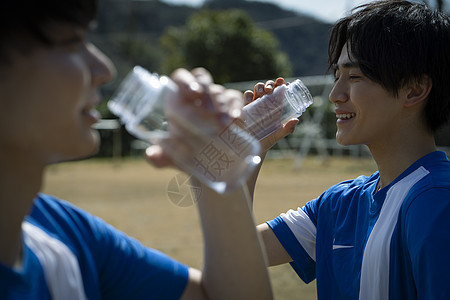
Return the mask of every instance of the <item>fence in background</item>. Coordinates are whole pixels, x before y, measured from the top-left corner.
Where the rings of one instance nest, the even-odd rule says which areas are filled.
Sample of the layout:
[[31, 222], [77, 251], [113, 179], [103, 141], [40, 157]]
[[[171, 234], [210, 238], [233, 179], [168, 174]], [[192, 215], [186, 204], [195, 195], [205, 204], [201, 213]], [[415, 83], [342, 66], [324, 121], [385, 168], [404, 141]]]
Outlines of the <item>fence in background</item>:
[[[366, 146], [353, 146], [345, 147], [338, 145], [334, 137], [330, 137], [329, 131], [334, 134], [335, 128], [335, 122], [334, 111], [328, 97], [333, 85], [333, 78], [330, 76], [310, 76], [300, 78], [309, 89], [314, 99], [313, 105], [304, 112], [294, 133], [278, 142], [277, 146], [269, 152], [268, 157], [275, 158], [289, 158], [294, 160], [293, 166], [297, 169], [300, 168], [305, 157], [311, 154], [317, 154], [321, 161], [326, 162], [330, 155], [342, 155], [363, 156], [367, 154]], [[121, 132], [123, 128], [118, 120], [102, 120], [94, 126], [98, 130], [112, 132], [112, 157], [119, 157], [123, 155], [124, 146], [129, 147], [131, 155], [140, 154], [149, 144], [145, 142], [137, 140], [131, 141], [129, 145], [122, 145], [123, 141], [121, 137]], [[248, 81], [244, 82], [230, 83], [224, 86], [243, 91], [254, 88], [252, 87], [259, 81]], [[286, 81], [292, 81], [298, 78], [287, 78]], [[332, 114], [332, 122], [327, 122], [330, 118]]]
[[[369, 154], [366, 146], [358, 145], [344, 147], [338, 144], [334, 138], [335, 128], [335, 115], [333, 106], [329, 99], [329, 95], [334, 83], [332, 76], [309, 76], [300, 78], [309, 89], [314, 99], [313, 105], [305, 111], [300, 118], [300, 122], [293, 134], [279, 141], [276, 147], [269, 152], [268, 156], [274, 158], [290, 158], [294, 159], [293, 167], [296, 169], [300, 168], [307, 155], [316, 154], [322, 162], [326, 162], [330, 155], [350, 155], [356, 157], [365, 156]], [[242, 91], [253, 88], [257, 81], [248, 81], [250, 82], [229, 83], [226, 87], [240, 90]], [[294, 80], [298, 78], [287, 78], [287, 82]]]
[[[336, 121], [333, 106], [329, 99], [329, 94], [333, 86], [333, 78], [330, 76], [311, 76], [298, 78], [303, 81], [310, 91], [314, 99], [313, 105], [300, 117], [300, 121], [294, 133], [279, 141], [277, 145], [269, 152], [268, 156], [274, 158], [286, 158], [293, 159], [293, 167], [296, 169], [300, 168], [306, 156], [312, 154], [316, 155], [321, 161], [326, 162], [330, 156], [349, 155], [355, 157], [369, 156], [368, 148], [362, 145], [344, 146], [339, 145], [334, 138]], [[113, 140], [113, 156], [117, 157], [122, 155], [122, 150], [124, 145], [122, 145], [121, 132], [123, 129], [117, 120], [103, 120], [94, 126], [100, 130], [111, 131]], [[225, 85], [226, 87], [244, 91], [252, 88], [259, 81], [248, 81], [246, 82], [230, 83]], [[141, 153], [149, 144], [134, 139], [128, 146], [131, 154]], [[439, 149], [450, 153], [450, 148], [445, 134], [444, 138], [440, 138], [441, 143]], [[450, 128], [449, 124], [443, 132], [447, 134]], [[288, 82], [297, 78], [287, 78]]]

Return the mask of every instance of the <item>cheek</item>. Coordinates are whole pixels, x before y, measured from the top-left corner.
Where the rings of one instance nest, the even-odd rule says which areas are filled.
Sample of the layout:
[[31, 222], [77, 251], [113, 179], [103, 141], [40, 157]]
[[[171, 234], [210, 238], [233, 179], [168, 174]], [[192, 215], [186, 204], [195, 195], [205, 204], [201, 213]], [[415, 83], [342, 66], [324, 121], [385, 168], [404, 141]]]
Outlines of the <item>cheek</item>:
[[384, 96], [380, 94], [377, 90], [374, 90], [369, 86], [361, 84], [358, 88], [354, 90], [351, 96], [352, 101], [355, 109], [355, 113], [357, 114], [359, 121], [363, 122], [373, 120], [371, 119], [376, 118], [385, 113], [385, 109], [383, 106]]
[[91, 80], [89, 67], [81, 55], [64, 53], [59, 55], [56, 55], [50, 59], [41, 67], [47, 71], [44, 74], [41, 84], [55, 96], [56, 100], [54, 105], [58, 105], [58, 97], [62, 101], [81, 98], [88, 88]]
[[87, 101], [88, 90], [83, 76], [73, 76], [67, 77], [67, 76], [62, 80], [54, 81], [58, 83], [48, 85], [49, 93], [42, 94], [41, 101], [42, 101], [42, 105], [45, 109], [40, 116], [40, 120], [45, 123], [50, 123], [50, 125], [60, 128], [53, 128], [61, 131], [69, 129], [63, 127], [73, 126], [73, 122], [80, 121], [83, 107], [86, 105]]
[[[54, 79], [57, 84], [50, 84], [50, 87], [54, 96], [53, 105], [63, 107], [66, 106], [80, 106], [84, 105], [83, 101], [86, 101], [87, 94], [89, 90], [89, 79], [88, 72], [78, 68], [67, 68], [66, 71], [61, 74], [57, 72], [54, 74]], [[58, 78], [63, 75], [62, 79]]]
[[82, 110], [89, 100], [88, 95], [90, 91], [90, 72], [86, 65], [81, 58], [74, 55], [58, 54], [45, 52], [36, 57], [31, 57], [18, 63], [7, 82], [5, 81], [0, 85], [2, 94], [0, 117], [4, 125], [0, 131], [0, 138], [17, 149], [28, 150], [33, 149], [43, 155], [56, 155], [60, 154], [65, 157], [88, 155], [98, 146], [98, 134], [92, 131], [89, 126], [82, 122]]

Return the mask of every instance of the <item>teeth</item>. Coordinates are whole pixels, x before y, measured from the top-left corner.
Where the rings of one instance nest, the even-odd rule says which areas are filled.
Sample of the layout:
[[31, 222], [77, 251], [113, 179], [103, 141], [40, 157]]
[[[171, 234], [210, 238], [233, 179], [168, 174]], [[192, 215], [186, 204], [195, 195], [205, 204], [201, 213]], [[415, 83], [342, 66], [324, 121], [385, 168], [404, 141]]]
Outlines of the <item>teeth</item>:
[[339, 119], [349, 119], [355, 117], [356, 115], [355, 113], [352, 113], [348, 114], [336, 114], [336, 117]]

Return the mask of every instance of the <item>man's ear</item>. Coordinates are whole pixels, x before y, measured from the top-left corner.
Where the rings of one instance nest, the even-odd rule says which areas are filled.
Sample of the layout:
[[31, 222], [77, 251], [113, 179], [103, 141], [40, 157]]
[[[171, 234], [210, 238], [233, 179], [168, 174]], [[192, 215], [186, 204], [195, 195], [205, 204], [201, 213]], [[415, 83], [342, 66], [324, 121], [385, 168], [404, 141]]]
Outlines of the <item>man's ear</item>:
[[407, 92], [405, 104], [406, 107], [410, 107], [422, 102], [427, 99], [432, 87], [432, 82], [431, 78], [427, 75], [422, 75], [421, 78], [414, 80], [407, 84]]

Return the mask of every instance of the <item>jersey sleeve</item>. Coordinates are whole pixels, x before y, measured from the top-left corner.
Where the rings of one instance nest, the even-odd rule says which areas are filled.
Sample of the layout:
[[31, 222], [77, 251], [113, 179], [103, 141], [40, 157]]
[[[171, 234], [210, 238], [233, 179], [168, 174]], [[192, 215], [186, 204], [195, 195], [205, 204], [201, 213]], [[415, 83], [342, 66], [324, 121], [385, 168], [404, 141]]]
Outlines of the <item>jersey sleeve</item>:
[[31, 219], [43, 225], [41, 226], [61, 240], [77, 255], [86, 291], [88, 298], [121, 299], [179, 299], [187, 285], [188, 277], [188, 267], [181, 263], [156, 250], [144, 246], [138, 241], [132, 238], [100, 219], [64, 201], [58, 200], [46, 195], [41, 195], [39, 200], [35, 204]]
[[[328, 207], [341, 196], [341, 194], [360, 184], [360, 182], [366, 182], [368, 177], [361, 176], [356, 179], [344, 181], [331, 187], [315, 199], [310, 201], [304, 206], [295, 210], [290, 210], [267, 223], [277, 237], [280, 242], [293, 260], [290, 264], [299, 276], [305, 283], [309, 283], [316, 278], [316, 260], [317, 230], [319, 219], [319, 211], [326, 216], [330, 210]], [[332, 228], [327, 230], [333, 230]]]
[[103, 232], [99, 237], [99, 246], [95, 248], [95, 253], [98, 260], [98, 269], [100, 276], [100, 282], [103, 298], [130, 299], [179, 299], [186, 286], [188, 278], [188, 267], [178, 262], [164, 254], [156, 250], [150, 248], [144, 247], [141, 243], [110, 226], [105, 224], [100, 220], [95, 220], [93, 224], [97, 232]]
[[406, 211], [404, 227], [408, 252], [412, 270], [411, 271], [413, 277], [418, 299], [450, 299], [450, 261], [449, 257], [450, 249], [450, 188], [434, 188], [423, 193], [413, 201]]
[[290, 264], [300, 278], [306, 283], [308, 283], [315, 279], [316, 275], [315, 253], [316, 239], [316, 226], [315, 219], [312, 215], [316, 201], [314, 199], [304, 207], [296, 210], [291, 210], [266, 223], [273, 231], [285, 249], [293, 260]]

